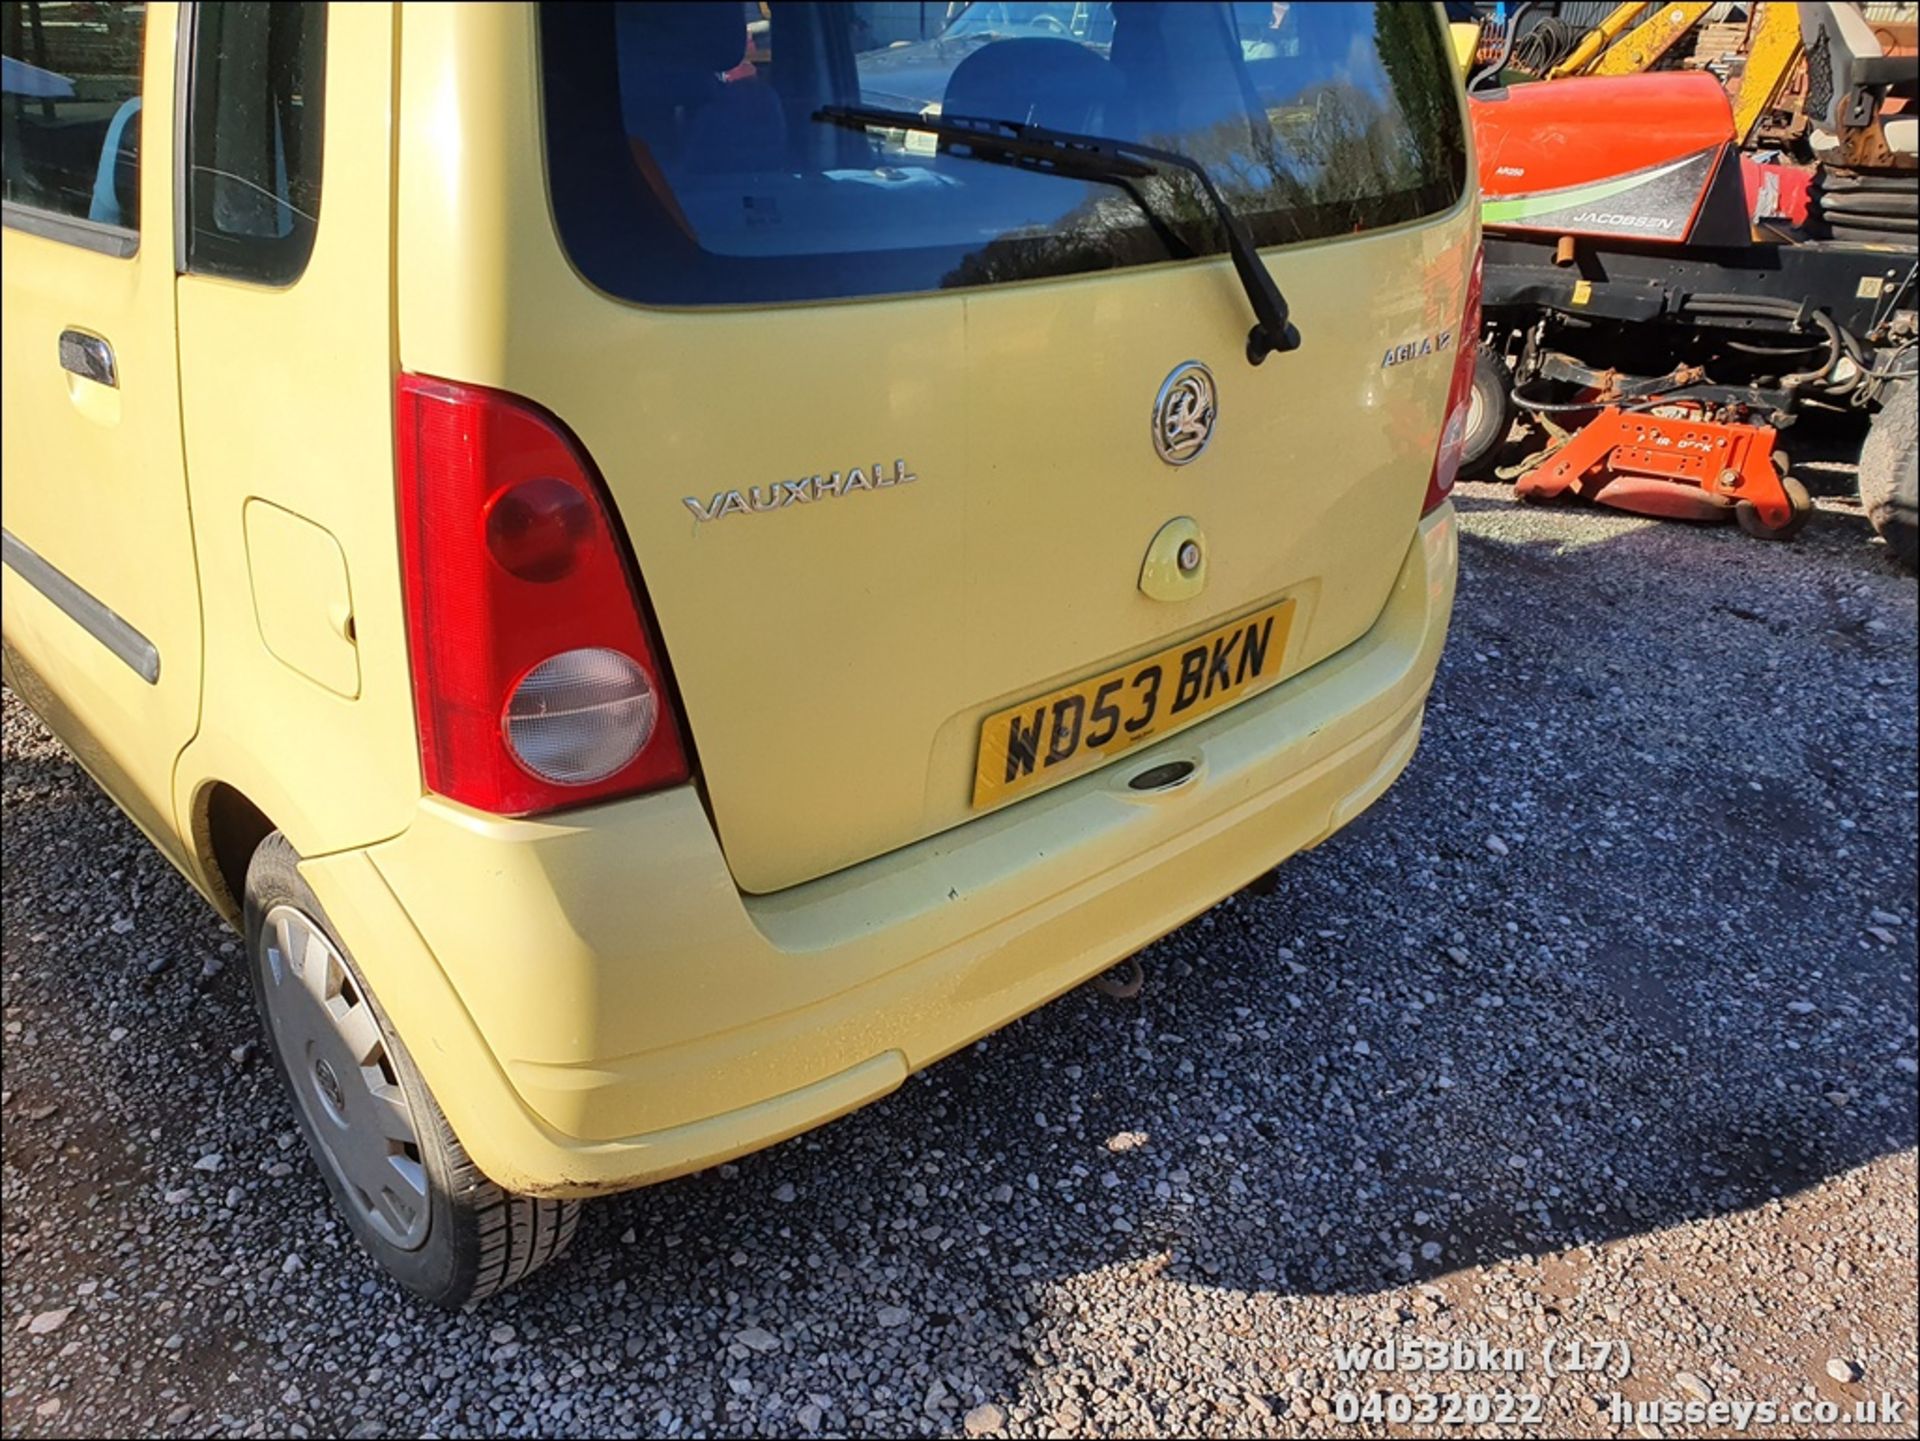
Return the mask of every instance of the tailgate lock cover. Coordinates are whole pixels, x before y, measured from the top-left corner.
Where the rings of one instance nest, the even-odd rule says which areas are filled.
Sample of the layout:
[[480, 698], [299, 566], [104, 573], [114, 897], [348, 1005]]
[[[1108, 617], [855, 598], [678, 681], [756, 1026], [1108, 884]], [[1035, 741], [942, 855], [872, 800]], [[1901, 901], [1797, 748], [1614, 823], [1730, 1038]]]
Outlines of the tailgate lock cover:
[[1206, 543], [1197, 522], [1190, 517], [1182, 516], [1169, 521], [1155, 534], [1148, 547], [1139, 578], [1139, 589], [1151, 599], [1172, 602], [1186, 600], [1198, 596], [1205, 587], [1208, 560]]

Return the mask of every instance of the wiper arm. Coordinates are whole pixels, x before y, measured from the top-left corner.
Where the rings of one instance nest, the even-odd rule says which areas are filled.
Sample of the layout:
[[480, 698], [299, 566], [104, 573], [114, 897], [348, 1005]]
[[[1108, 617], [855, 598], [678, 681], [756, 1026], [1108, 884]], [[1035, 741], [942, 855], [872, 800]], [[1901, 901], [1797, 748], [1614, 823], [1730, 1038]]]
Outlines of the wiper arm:
[[1010, 163], [1031, 171], [1115, 184], [1177, 168], [1195, 176], [1228, 238], [1229, 254], [1257, 321], [1248, 334], [1247, 358], [1258, 366], [1270, 352], [1295, 350], [1301, 342], [1297, 329], [1290, 323], [1287, 303], [1259, 256], [1242, 219], [1223, 197], [1202, 165], [1188, 155], [1126, 140], [1065, 132], [1019, 122], [960, 116], [931, 116], [880, 107], [826, 106], [813, 113], [816, 120], [846, 127], [912, 130], [936, 135], [951, 152], [955, 147], [984, 160]]

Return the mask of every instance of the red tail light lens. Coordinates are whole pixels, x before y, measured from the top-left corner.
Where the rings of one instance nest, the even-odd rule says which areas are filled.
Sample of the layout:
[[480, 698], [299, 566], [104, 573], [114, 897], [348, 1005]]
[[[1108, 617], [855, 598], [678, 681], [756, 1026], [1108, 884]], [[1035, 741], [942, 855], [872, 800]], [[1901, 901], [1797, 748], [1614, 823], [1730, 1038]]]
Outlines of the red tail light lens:
[[496, 494], [488, 503], [486, 522], [487, 544], [495, 559], [516, 577], [535, 581], [559, 580], [570, 572], [597, 540], [593, 506], [576, 486], [552, 476], [542, 476], [516, 484]]
[[1464, 451], [1481, 322], [1484, 252], [1477, 246], [1472, 262], [1462, 323], [1459, 330], [1442, 435], [1439, 443], [1422, 512], [1428, 514], [1448, 499], [1457, 477]]
[[466, 805], [503, 815], [526, 815], [681, 783], [689, 774], [681, 728], [672, 710], [660, 648], [650, 633], [608, 503], [586, 457], [558, 424], [534, 406], [503, 393], [405, 374], [397, 382], [396, 414], [403, 577], [421, 759], [427, 788]]

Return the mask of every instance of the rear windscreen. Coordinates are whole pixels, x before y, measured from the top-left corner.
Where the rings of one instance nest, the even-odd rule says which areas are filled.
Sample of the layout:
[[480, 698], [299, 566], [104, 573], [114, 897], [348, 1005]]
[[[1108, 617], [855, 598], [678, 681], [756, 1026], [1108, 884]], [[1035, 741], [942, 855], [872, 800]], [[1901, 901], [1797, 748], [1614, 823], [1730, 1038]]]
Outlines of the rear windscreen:
[[[912, 3], [659, 3], [556, 3], [542, 7], [541, 42], [547, 157], [555, 217], [567, 250], [590, 282], [616, 295], [658, 305], [732, 304], [922, 291], [1103, 270], [1220, 252], [1225, 239], [1195, 180], [1176, 168], [1111, 182], [1037, 171], [954, 150], [911, 120], [945, 117], [1007, 121], [1151, 145], [1198, 161], [1262, 247], [1354, 233], [1444, 212], [1462, 196], [1466, 153], [1456, 84], [1437, 7], [1419, 3]], [[821, 113], [835, 106], [884, 110], [900, 118], [837, 123]]]

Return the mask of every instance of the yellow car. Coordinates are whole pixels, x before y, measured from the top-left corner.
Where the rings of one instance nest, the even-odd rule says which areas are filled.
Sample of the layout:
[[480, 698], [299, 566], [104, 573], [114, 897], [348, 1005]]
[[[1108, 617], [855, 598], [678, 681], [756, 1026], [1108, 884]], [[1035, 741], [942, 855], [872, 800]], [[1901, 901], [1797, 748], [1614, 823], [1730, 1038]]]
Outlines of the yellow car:
[[1413, 755], [1455, 588], [1455, 474], [1477, 326], [1478, 237], [1461, 92], [1437, 6], [1148, 4], [947, 7], [811, 5], [8, 4], [4, 40], [4, 625], [6, 681], [247, 942], [262, 1019], [320, 1171], [361, 1241], [404, 1286], [447, 1306], [481, 1298], [560, 1253], [583, 1198], [681, 1175], [786, 1138], [886, 1095], [910, 1074], [1095, 975], [1353, 819]]

